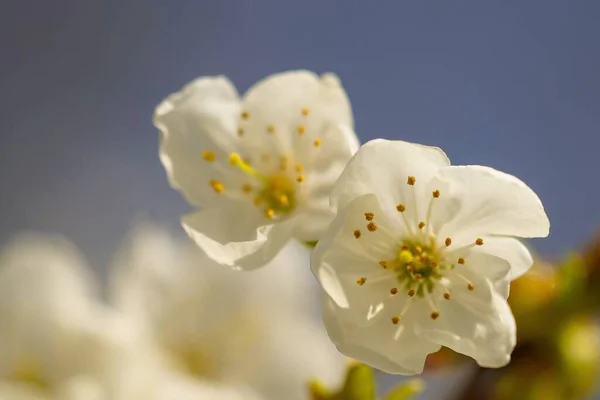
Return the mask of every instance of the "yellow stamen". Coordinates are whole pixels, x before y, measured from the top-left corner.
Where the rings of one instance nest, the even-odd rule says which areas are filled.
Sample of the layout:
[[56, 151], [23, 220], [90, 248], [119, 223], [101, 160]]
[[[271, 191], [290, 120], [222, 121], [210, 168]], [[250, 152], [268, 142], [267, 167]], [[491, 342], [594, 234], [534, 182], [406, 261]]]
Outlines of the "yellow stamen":
[[398, 204], [396, 207], [397, 211], [402, 213], [402, 211], [403, 213], [406, 209], [405, 205], [402, 204]]
[[241, 113], [241, 118], [245, 120], [249, 119], [250, 118], [250, 114], [246, 111], [245, 111]]
[[272, 135], [273, 134], [275, 134], [276, 130], [274, 125], [268, 125], [267, 128], [267, 132]]
[[375, 223], [371, 222], [368, 224], [367, 225], [367, 229], [371, 232], [373, 232], [377, 230], [377, 227]]
[[440, 313], [436, 311], [433, 311], [430, 316], [432, 320], [436, 320], [440, 315]]
[[202, 154], [202, 158], [207, 161], [210, 162], [214, 162], [216, 158], [216, 156], [214, 152], [212, 151], [204, 151]]
[[451, 245], [452, 241], [450, 237], [449, 237], [445, 239], [445, 243], [446, 247], [449, 247]]
[[269, 209], [265, 210], [265, 216], [270, 219], [274, 217], [275, 215], [275, 211], [272, 209]]
[[297, 127], [297, 132], [299, 135], [303, 135], [306, 131], [306, 126], [302, 124]]
[[300, 183], [304, 181], [304, 176], [302, 175], [298, 175], [298, 178], [297, 176], [296, 181]]
[[242, 171], [251, 176], [258, 176], [258, 173], [249, 165], [243, 160], [242, 159], [238, 153], [231, 153], [229, 156], [229, 163], [236, 166], [242, 170]]
[[301, 112], [303, 116], [308, 116], [310, 112], [310, 109], [307, 107], [303, 107], [305, 108], [302, 108]]
[[224, 191], [224, 186], [220, 181], [216, 180], [212, 180], [211, 179], [210, 184], [212, 188], [215, 192], [220, 193]]
[[483, 245], [483, 239], [481, 238], [477, 238], [475, 242], [475, 244], [479, 246]]
[[353, 233], [355, 238], [357, 239], [361, 237], [361, 231], [357, 229], [357, 231], [356, 229]]
[[358, 285], [362, 286], [363, 285], [366, 283], [367, 279], [368, 278], [362, 277], [360, 278], [356, 281]]
[[319, 147], [321, 144], [321, 140], [319, 139], [315, 139], [313, 143], [315, 147]]
[[416, 178], [413, 176], [408, 176], [407, 180], [407, 184], [411, 186], [415, 186], [414, 185], [416, 181]]

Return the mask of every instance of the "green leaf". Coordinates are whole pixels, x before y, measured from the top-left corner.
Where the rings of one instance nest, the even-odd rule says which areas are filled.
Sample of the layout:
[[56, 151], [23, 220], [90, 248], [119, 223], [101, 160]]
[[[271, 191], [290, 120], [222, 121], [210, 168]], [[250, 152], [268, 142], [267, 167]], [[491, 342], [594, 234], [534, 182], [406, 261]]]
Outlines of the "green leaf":
[[425, 386], [423, 381], [418, 379], [414, 379], [398, 386], [390, 391], [385, 397], [384, 400], [407, 400], [412, 398], [420, 393], [424, 390]]

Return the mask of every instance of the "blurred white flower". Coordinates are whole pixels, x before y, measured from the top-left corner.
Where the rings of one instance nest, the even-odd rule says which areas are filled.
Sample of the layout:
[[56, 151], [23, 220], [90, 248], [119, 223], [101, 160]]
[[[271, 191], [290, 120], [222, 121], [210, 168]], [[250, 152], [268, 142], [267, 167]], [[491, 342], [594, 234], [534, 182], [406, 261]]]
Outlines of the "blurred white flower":
[[259, 400], [257, 396], [245, 391], [221, 385], [186, 381], [185, 376], [167, 368], [150, 348], [143, 346], [143, 339], [135, 327], [99, 300], [94, 280], [84, 260], [70, 243], [57, 236], [28, 234], [18, 237], [0, 252], [0, 350], [0, 400], [186, 400], [207, 399], [230, 400]]
[[107, 394], [102, 382], [106, 360], [102, 340], [96, 329], [105, 315], [102, 307], [93, 300], [94, 285], [77, 251], [65, 241], [57, 237], [45, 237], [30, 234], [17, 238], [0, 253], [0, 347], [0, 399], [104, 399]]
[[349, 163], [332, 192], [331, 204], [339, 213], [316, 248], [312, 260], [312, 269], [332, 301], [325, 304], [325, 320], [330, 336], [341, 352], [388, 372], [404, 374], [421, 373], [427, 355], [438, 350], [443, 345], [472, 357], [482, 366], [499, 367], [507, 363], [515, 344], [515, 321], [506, 302], [510, 280], [524, 273], [532, 264], [531, 255], [521, 243], [512, 237], [543, 237], [549, 233], [549, 222], [539, 198], [529, 187], [515, 177], [482, 166], [450, 166], [447, 157], [440, 149], [397, 141], [375, 140], [364, 145]]
[[216, 262], [238, 269], [254, 269], [264, 265], [293, 237], [303, 241], [317, 241], [333, 217], [328, 205], [329, 192], [347, 162], [358, 147], [349, 101], [337, 77], [329, 73], [320, 77], [308, 71], [292, 71], [272, 75], [257, 83], [241, 99], [229, 80], [223, 76], [199, 78], [164, 100], [155, 111], [154, 122], [161, 132], [160, 157], [172, 186], [181, 191], [189, 202], [203, 210], [183, 217], [182, 223], [189, 236]]
[[192, 243], [176, 240], [165, 231], [148, 225], [142, 225], [133, 231], [128, 242], [115, 262], [112, 276], [113, 297], [118, 308], [141, 326], [161, 352], [161, 356], [189, 378], [202, 382], [218, 382], [235, 387], [242, 386], [251, 387], [266, 399], [307, 400], [307, 382], [316, 377], [326, 384], [338, 385], [342, 377], [345, 361], [328, 339], [315, 311], [319, 291], [308, 269], [303, 264], [308, 263], [308, 251], [299, 245], [290, 244], [265, 268], [249, 275], [238, 273], [221, 268], [200, 253]]

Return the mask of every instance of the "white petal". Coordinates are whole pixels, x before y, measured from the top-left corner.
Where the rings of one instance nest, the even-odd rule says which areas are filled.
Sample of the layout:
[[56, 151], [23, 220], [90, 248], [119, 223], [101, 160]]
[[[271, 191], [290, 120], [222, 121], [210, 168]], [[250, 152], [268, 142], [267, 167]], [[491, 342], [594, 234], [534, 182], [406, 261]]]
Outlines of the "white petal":
[[474, 295], [470, 301], [467, 294], [463, 293], [459, 296], [458, 290], [454, 290], [452, 299], [448, 301], [441, 300], [437, 304], [440, 314], [436, 320], [430, 319], [428, 315], [421, 315], [416, 327], [416, 333], [427, 339], [473, 358], [480, 366], [497, 368], [506, 365], [510, 360], [510, 356], [516, 343], [516, 325], [510, 309], [506, 301], [501, 295], [497, 293], [489, 282], [487, 287], [476, 285], [475, 290], [470, 294]]
[[[225, 184], [225, 194], [229, 193], [231, 187], [240, 188], [243, 175], [239, 170], [228, 165], [227, 158], [230, 153], [238, 150], [237, 126], [240, 110], [240, 101], [233, 85], [224, 76], [217, 77], [202, 77], [186, 85], [180, 92], [170, 95], [157, 107], [154, 116], [154, 123], [161, 132], [160, 147], [160, 158], [166, 170], [171, 186], [181, 191], [189, 202], [198, 206], [209, 206], [221, 204], [225, 196], [214, 192], [209, 183], [213, 178]], [[214, 152], [215, 162], [208, 162], [202, 158], [205, 151]]]
[[498, 235], [524, 237], [546, 237], [549, 232], [549, 221], [539, 198], [527, 185], [515, 177], [498, 171], [488, 167], [476, 166], [452, 166], [440, 169], [435, 179], [449, 183], [450, 192], [448, 196], [457, 200], [460, 206], [457, 212], [449, 216], [440, 233], [441, 237], [452, 237], [452, 241], [457, 245], [473, 242], [476, 238], [491, 235]]
[[[401, 141], [391, 141], [380, 139], [375, 139], [363, 145], [351, 160], [337, 182], [331, 195], [331, 205], [334, 210], [343, 207], [356, 197], [364, 194], [371, 193], [377, 194], [384, 210], [395, 210], [395, 206], [399, 203], [405, 204], [407, 208], [407, 215], [413, 215], [414, 206], [412, 190], [417, 190], [417, 201], [431, 198], [431, 193], [425, 197], [424, 187], [435, 174], [440, 167], [449, 165], [449, 160], [440, 148], [424, 146]], [[407, 185], [407, 176], [414, 176], [417, 182], [414, 187]], [[420, 207], [425, 211], [427, 202]]]
[[327, 130], [322, 139], [322, 143], [317, 150], [309, 149], [318, 153], [314, 155], [307, 155], [308, 158], [312, 157], [315, 161], [310, 161], [306, 167], [305, 184], [308, 194], [302, 206], [303, 215], [299, 220], [295, 235], [301, 240], [308, 241], [319, 240], [334, 217], [329, 204], [329, 198], [335, 183], [346, 166], [348, 161], [358, 148], [358, 142], [352, 130], [348, 127], [338, 126]]
[[510, 280], [513, 280], [521, 276], [527, 272], [533, 264], [533, 259], [531, 253], [525, 245], [517, 239], [505, 237], [484, 237], [484, 246], [478, 246], [471, 249], [471, 252], [489, 254], [500, 258], [507, 261], [510, 265]]
[[295, 221], [290, 219], [270, 224], [264, 224], [267, 220], [257, 212], [256, 207], [241, 205], [239, 207], [229, 208], [210, 209], [187, 215], [182, 218], [183, 227], [194, 242], [205, 251], [207, 255], [217, 263], [237, 269], [251, 270], [262, 266], [276, 256], [290, 238]]
[[[497, 292], [505, 298], [508, 298], [511, 278], [511, 266], [507, 260], [488, 253], [478, 251], [478, 248], [473, 248], [464, 256], [465, 264], [456, 266], [454, 273], [460, 273], [471, 281], [477, 286], [483, 285], [487, 285], [486, 280], [492, 284]], [[472, 293], [468, 293], [468, 297], [472, 298]], [[459, 282], [464, 287], [465, 282]], [[461, 293], [466, 293], [463, 289]]]
[[[304, 155], [308, 153], [318, 154], [313, 143], [314, 139], [322, 138], [328, 129], [338, 125], [347, 126], [352, 130], [353, 122], [349, 101], [338, 79], [329, 74], [320, 78], [310, 71], [289, 71], [272, 75], [258, 82], [248, 90], [244, 98], [243, 107], [249, 117], [242, 121], [240, 126], [244, 131], [243, 142], [257, 152], [264, 151], [266, 146], [271, 152], [276, 151], [293, 154], [301, 164], [309, 160]], [[273, 127], [274, 133], [267, 134], [268, 127]], [[346, 139], [351, 141], [355, 135], [351, 133]], [[301, 136], [297, 131], [301, 125], [303, 130]]]
[[392, 324], [389, 319], [381, 319], [376, 323], [367, 327], [359, 327], [347, 321], [344, 314], [348, 311], [338, 308], [331, 300], [325, 300], [323, 308], [323, 316], [325, 325], [331, 339], [341, 353], [372, 366], [385, 372], [394, 374], [411, 375], [422, 373], [427, 355], [439, 350], [441, 346], [415, 335], [410, 326], [411, 321], [397, 325]]
[[[338, 306], [349, 310], [354, 315], [356, 323], [361, 325], [368, 324], [383, 307], [383, 302], [389, 295], [389, 290], [397, 284], [393, 271], [383, 269], [378, 262], [393, 259], [396, 255], [396, 240], [388, 232], [402, 232], [402, 227], [386, 216], [385, 212], [381, 211], [377, 198], [370, 193], [355, 199], [340, 211], [324, 236], [315, 249], [311, 261], [311, 268], [325, 291]], [[366, 212], [374, 213], [377, 230], [372, 232], [367, 229], [368, 222], [365, 217]], [[357, 284], [357, 279], [364, 277], [368, 280], [362, 286]], [[355, 230], [360, 230], [360, 238], [355, 238]]]
[[270, 307], [262, 310], [269, 312], [268, 320], [262, 332], [256, 332], [256, 340], [238, 351], [236, 356], [223, 368], [225, 380], [245, 382], [266, 398], [272, 399], [306, 400], [306, 385], [311, 379], [316, 379], [331, 387], [336, 387], [341, 384], [345, 363], [343, 358], [336, 350], [334, 345], [329, 341], [320, 321], [304, 312], [285, 308]]

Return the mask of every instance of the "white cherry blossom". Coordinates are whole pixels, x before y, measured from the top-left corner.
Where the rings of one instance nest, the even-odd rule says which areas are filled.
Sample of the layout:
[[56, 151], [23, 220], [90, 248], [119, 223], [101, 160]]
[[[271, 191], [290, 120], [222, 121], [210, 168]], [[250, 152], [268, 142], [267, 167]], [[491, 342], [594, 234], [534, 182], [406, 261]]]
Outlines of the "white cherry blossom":
[[308, 251], [302, 244], [290, 243], [266, 267], [247, 275], [222, 268], [202, 254], [193, 243], [173, 237], [169, 232], [159, 227], [146, 223], [135, 227], [114, 263], [112, 271], [112, 297], [116, 306], [132, 320], [136, 320], [163, 358], [190, 381], [249, 387], [266, 400], [303, 400], [308, 397], [308, 381], [317, 378], [327, 386], [336, 387], [340, 382], [346, 362], [329, 340], [316, 312], [319, 288], [305, 264], [309, 264]]
[[526, 272], [533, 262], [529, 250], [514, 237], [543, 237], [549, 234], [549, 222], [539, 198], [528, 186], [513, 176], [483, 166], [452, 166], [441, 149], [397, 141], [375, 140], [364, 145], [349, 163], [332, 192], [331, 205], [339, 213], [316, 248], [312, 260], [312, 269], [330, 299], [324, 306], [324, 317], [330, 336], [341, 352], [391, 373], [414, 374], [422, 371], [426, 356], [444, 345], [471, 357], [484, 367], [500, 367], [508, 362], [516, 340], [515, 322], [506, 301], [510, 281]]
[[222, 76], [202, 77], [190, 83], [179, 92], [169, 96], [155, 109], [154, 122], [161, 132], [160, 158], [166, 170], [171, 186], [179, 190], [191, 204], [202, 210], [182, 217], [182, 224], [189, 236], [216, 262], [238, 269], [252, 269], [260, 267], [274, 257], [291, 237], [307, 242], [318, 240], [333, 217], [328, 205], [328, 196], [335, 181], [359, 145], [353, 130], [353, 122], [350, 104], [338, 78], [331, 74], [319, 76], [307, 71], [292, 71], [272, 75], [257, 83], [241, 98], [229, 80]]
[[94, 277], [82, 256], [72, 244], [60, 236], [30, 233], [18, 236], [0, 252], [0, 365], [0, 399], [7, 400], [189, 400], [204, 399], [227, 400], [261, 400], [258, 396], [246, 388], [223, 385], [217, 382], [203, 382], [190, 380], [162, 360], [151, 346], [146, 346], [137, 324], [132, 324], [100, 300]]

